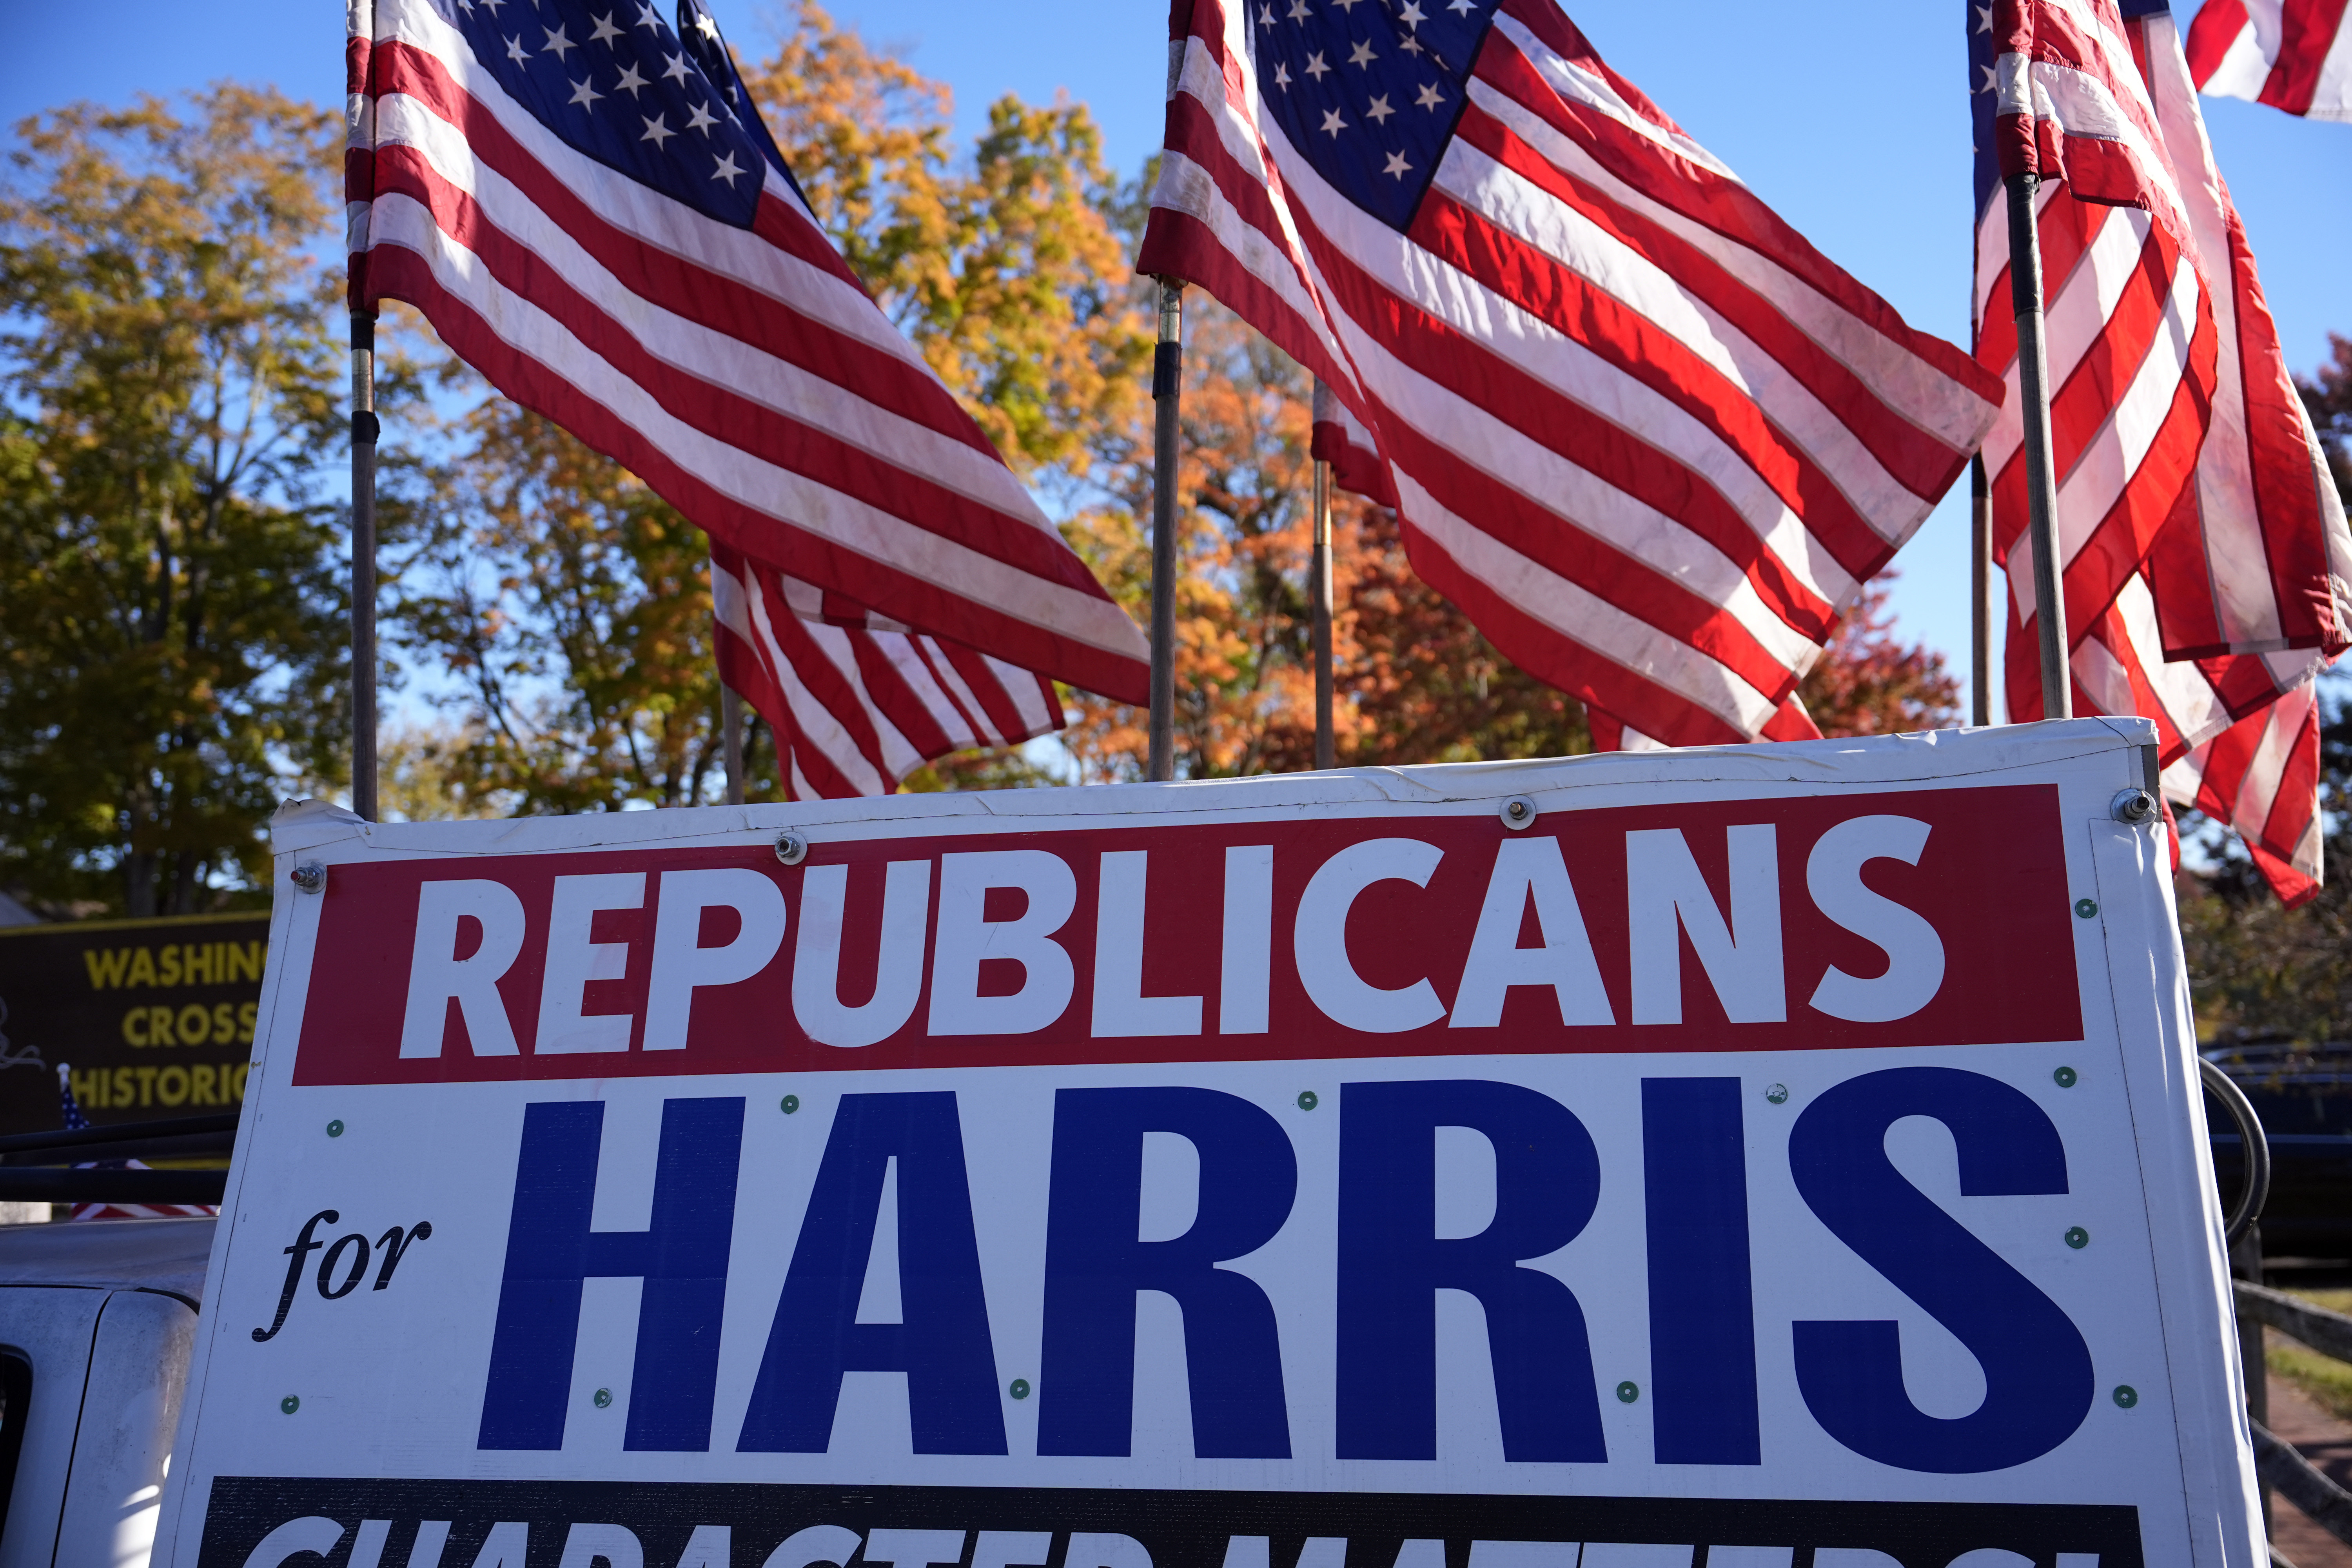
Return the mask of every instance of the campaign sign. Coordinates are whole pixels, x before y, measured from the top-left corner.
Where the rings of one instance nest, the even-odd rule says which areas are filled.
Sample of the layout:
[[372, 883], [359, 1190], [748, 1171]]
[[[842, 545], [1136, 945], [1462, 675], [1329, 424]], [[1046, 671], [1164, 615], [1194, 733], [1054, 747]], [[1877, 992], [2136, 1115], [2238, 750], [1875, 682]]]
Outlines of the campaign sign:
[[2118, 819], [2117, 796], [2153, 783], [2148, 725], [2087, 721], [1991, 731], [1567, 761], [481, 823], [375, 826], [314, 805], [278, 819], [276, 920], [256, 1058], [162, 1526], [165, 1557], [188, 1568], [2255, 1568], [2263, 1560], [2163, 828]]

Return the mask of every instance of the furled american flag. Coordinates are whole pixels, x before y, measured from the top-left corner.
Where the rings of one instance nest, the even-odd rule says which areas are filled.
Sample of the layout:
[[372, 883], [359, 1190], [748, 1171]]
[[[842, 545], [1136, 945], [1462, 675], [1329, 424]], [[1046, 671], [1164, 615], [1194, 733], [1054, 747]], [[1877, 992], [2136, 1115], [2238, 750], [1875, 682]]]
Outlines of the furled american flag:
[[[71, 1221], [217, 1216], [217, 1205], [165, 1203], [145, 1204], [84, 1202], [71, 1205], [67, 1217]], [[63, 1131], [85, 1131], [93, 1130], [71, 1087], [69, 1064], [60, 1063], [56, 1066]], [[74, 1169], [142, 1170], [150, 1168], [137, 1159], [77, 1163]]]
[[2013, 396], [1984, 448], [1993, 482], [1996, 551], [2006, 560], [2013, 611], [2006, 657], [2010, 715], [2031, 718], [2042, 712], [2026, 517], [2002, 163], [2040, 160], [2039, 228], [2047, 310], [2059, 532], [2077, 710], [2149, 716], [2160, 728], [2168, 795], [2239, 827], [2282, 897], [2298, 902], [2318, 886], [2317, 731], [2309, 681], [2343, 646], [2352, 609], [2352, 536], [2284, 359], [2242, 229], [2211, 156], [2170, 14], [2145, 0], [1970, 0], [1969, 13], [1977, 142], [1977, 342], [1979, 357], [2007, 374]]
[[1817, 252], [1598, 56], [1549, 0], [1176, 0], [1172, 18], [1166, 149], [1139, 268], [1201, 284], [1325, 382], [1367, 438], [1381, 474], [1351, 488], [1394, 497], [1413, 565], [1519, 665], [1650, 736], [1685, 744], [1813, 732], [1790, 696], [1839, 616], [1950, 485], [1993, 416], [1999, 386], [1954, 347], [1921, 332]]
[[[775, 727], [786, 775], [816, 793], [875, 793], [961, 739], [1014, 741], [1061, 722], [1045, 677], [1131, 702], [1147, 700], [1147, 646], [916, 350], [879, 310], [814, 219], [699, 0], [680, 0], [676, 28], [643, 0], [352, 0], [349, 184], [352, 300], [358, 308], [397, 298], [419, 306], [446, 343], [499, 389], [628, 467], [709, 535], [741, 583], [793, 581], [820, 597], [822, 617], [797, 632], [778, 624], [812, 595], [766, 591], [772, 635], [743, 644], [745, 620], [720, 619], [721, 661]], [[901, 721], [902, 690], [862, 659], [833, 659], [818, 626], [870, 620], [912, 636], [972, 689], [957, 695], [987, 724]], [[818, 658], [832, 667], [786, 669], [776, 661]]]
[[2315, 119], [2352, 121], [2352, 34], [2346, 0], [2206, 0], [2190, 24], [2185, 49], [2189, 70], [2197, 89], [2206, 94], [2254, 100]]

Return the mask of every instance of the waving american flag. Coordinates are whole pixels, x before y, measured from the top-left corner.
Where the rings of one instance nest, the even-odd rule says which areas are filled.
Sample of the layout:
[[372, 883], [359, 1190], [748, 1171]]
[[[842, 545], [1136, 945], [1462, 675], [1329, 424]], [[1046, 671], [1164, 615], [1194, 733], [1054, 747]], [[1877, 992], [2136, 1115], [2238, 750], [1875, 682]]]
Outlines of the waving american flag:
[[1678, 745], [1811, 733], [1792, 690], [1847, 607], [1948, 488], [1995, 415], [1999, 384], [1952, 345], [1909, 329], [1890, 307], [1822, 257], [1598, 55], [1550, 0], [1177, 0], [1172, 19], [1166, 146], [1139, 269], [1200, 283], [1326, 383], [1369, 443], [1378, 470], [1353, 487], [1395, 499], [1412, 563], [1517, 663], [1642, 734]]
[[[2168, 796], [2235, 827], [2282, 900], [2298, 903], [2316, 892], [2321, 876], [2318, 716], [2312, 680], [2345, 646], [2352, 616], [2352, 535], [2287, 368], [2244, 233], [2207, 140], [2178, 29], [2161, 0], [1970, 0], [1967, 9], [1977, 135], [1977, 353], [2017, 384], [2003, 164], [2041, 168], [2037, 218], [2048, 319], [2058, 535], [2077, 711], [2145, 715], [2158, 724]], [[2009, 712], [2021, 720], [2042, 712], [2026, 525], [2022, 432], [2014, 395], [1984, 447], [1993, 491], [1996, 548], [2006, 559], [2013, 613], [2006, 651]]]
[[498, 388], [626, 466], [710, 536], [742, 582], [798, 583], [824, 598], [827, 621], [872, 619], [915, 635], [986, 689], [963, 694], [993, 727], [920, 722], [897, 686], [868, 687], [856, 662], [794, 672], [773, 661], [822, 637], [745, 638], [748, 616], [720, 620], [721, 666], [774, 724], [787, 777], [817, 793], [877, 793], [961, 735], [1011, 741], [1061, 723], [1047, 677], [1129, 701], [1145, 700], [1149, 656], [1139, 629], [1103, 590], [912, 344], [886, 319], [815, 222], [699, 0], [680, 0], [676, 26], [642, 0], [352, 0], [351, 41], [350, 252], [353, 306], [404, 299]]

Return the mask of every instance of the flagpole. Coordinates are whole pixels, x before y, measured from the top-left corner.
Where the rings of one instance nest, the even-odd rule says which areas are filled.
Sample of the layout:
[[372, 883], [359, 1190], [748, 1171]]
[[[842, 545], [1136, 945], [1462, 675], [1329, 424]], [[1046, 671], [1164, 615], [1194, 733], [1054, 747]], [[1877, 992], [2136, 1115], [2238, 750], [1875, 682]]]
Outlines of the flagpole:
[[2042, 713], [2045, 718], [2072, 718], [2068, 631], [2055, 538], [2055, 500], [2042, 279], [2034, 199], [2039, 177], [2031, 172], [2006, 175], [2012, 292], [2021, 383], [2029, 509], [2029, 529], [2039, 634]]
[[1177, 508], [1180, 459], [1183, 281], [1164, 277], [1159, 280], [1159, 328], [1152, 381], [1156, 411], [1152, 554], [1153, 558], [1148, 778], [1155, 783], [1173, 780], [1173, 657], [1177, 556]]
[[352, 808], [358, 816], [373, 822], [378, 816], [377, 720], [376, 580], [376, 473], [380, 423], [375, 413], [373, 379], [375, 315], [356, 308], [351, 311], [352, 434], [352, 562], [351, 594]]
[[1318, 458], [1313, 465], [1313, 545], [1311, 593], [1313, 622], [1316, 718], [1315, 766], [1318, 771], [1334, 768], [1332, 610], [1331, 472], [1329, 461]]
[[723, 759], [727, 804], [737, 806], [745, 804], [742, 703], [740, 695], [721, 679], [719, 689]]
[[1971, 723], [1980, 727], [1991, 724], [1991, 701], [1993, 613], [1991, 596], [1991, 510], [1988, 475], [1980, 451], [1972, 460], [1970, 473], [1971, 560], [1971, 663], [1972, 683]]

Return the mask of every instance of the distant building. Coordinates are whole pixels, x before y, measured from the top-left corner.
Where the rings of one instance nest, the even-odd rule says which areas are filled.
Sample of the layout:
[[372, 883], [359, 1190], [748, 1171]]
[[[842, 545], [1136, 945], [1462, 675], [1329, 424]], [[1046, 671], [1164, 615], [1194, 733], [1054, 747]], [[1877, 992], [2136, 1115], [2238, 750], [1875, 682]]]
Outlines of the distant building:
[[0, 893], [0, 928], [43, 923], [39, 917], [4, 893]]

